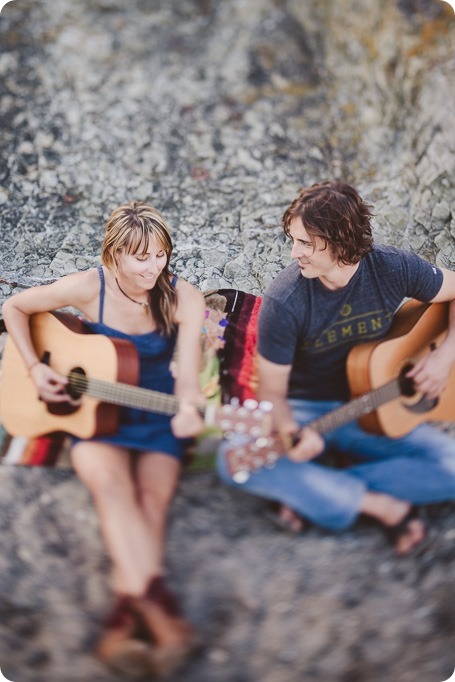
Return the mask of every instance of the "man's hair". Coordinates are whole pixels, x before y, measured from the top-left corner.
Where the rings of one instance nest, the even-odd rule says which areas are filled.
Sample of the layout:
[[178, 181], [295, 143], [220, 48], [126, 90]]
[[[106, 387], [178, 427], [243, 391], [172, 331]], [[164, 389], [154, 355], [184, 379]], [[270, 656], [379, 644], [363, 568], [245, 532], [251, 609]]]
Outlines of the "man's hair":
[[340, 181], [328, 181], [315, 184], [310, 187], [302, 189], [297, 197], [283, 215], [281, 223], [286, 235], [290, 237], [290, 223], [295, 218], [300, 218], [312, 241], [316, 237], [321, 238], [338, 262], [349, 265], [358, 263], [373, 247], [373, 238], [371, 228], [371, 206], [363, 201], [356, 190], [351, 186]]

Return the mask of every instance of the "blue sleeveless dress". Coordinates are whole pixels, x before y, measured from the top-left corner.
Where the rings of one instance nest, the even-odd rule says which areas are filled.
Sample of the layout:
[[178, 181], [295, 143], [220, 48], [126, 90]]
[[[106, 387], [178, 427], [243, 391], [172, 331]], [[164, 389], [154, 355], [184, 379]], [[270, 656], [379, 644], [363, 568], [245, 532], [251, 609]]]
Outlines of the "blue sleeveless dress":
[[[140, 367], [139, 386], [173, 395], [174, 381], [169, 367], [175, 348], [177, 335], [163, 336], [157, 331], [134, 335], [127, 334], [105, 325], [103, 321], [105, 290], [104, 270], [99, 265], [98, 270], [101, 286], [100, 291], [99, 322], [83, 321], [93, 332], [120, 339], [126, 339], [134, 344], [138, 352]], [[91, 439], [94, 442], [102, 442], [138, 451], [152, 451], [165, 453], [180, 459], [191, 439], [178, 439], [173, 435], [170, 425], [171, 416], [163, 415], [136, 409], [121, 407], [119, 411], [119, 426], [117, 432], [110, 436], [101, 436]], [[171, 285], [175, 286], [177, 279], [175, 275]]]

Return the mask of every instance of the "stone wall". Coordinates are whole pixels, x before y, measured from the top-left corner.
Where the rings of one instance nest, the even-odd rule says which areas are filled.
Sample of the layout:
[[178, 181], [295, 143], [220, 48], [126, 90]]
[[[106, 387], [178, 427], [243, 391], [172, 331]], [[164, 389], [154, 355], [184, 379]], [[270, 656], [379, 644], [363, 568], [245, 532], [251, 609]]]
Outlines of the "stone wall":
[[[78, 0], [13, 0], [0, 15], [0, 209], [0, 300], [19, 289], [97, 264], [105, 220], [114, 206], [134, 197], [151, 201], [171, 222], [175, 243], [173, 265], [180, 275], [201, 288], [235, 287], [259, 294], [288, 261], [289, 251], [278, 224], [282, 213], [302, 185], [329, 178], [343, 178], [357, 185], [374, 206], [376, 240], [410, 249], [437, 263], [454, 269], [454, 17], [447, 3], [436, 0], [219, 0]], [[266, 504], [223, 488], [211, 472], [184, 476], [171, 515], [167, 559], [169, 578], [207, 643], [205, 651], [177, 678], [183, 682], [384, 682], [438, 682], [451, 676], [455, 663], [450, 643], [453, 639], [453, 506], [446, 505], [425, 510], [431, 526], [427, 549], [413, 558], [397, 560], [377, 528], [364, 522], [339, 538], [315, 529], [300, 537], [281, 536], [265, 517]], [[109, 568], [90, 498], [71, 472], [0, 468], [2, 552], [0, 558], [0, 669], [13, 682], [103, 682], [118, 679], [94, 660], [91, 652], [109, 603]]]

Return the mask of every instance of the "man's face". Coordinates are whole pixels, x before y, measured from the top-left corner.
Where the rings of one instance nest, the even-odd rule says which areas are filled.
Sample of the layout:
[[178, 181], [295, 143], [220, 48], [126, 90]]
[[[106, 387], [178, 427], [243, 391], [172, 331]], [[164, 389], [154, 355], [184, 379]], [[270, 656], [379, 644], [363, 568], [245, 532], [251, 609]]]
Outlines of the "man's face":
[[289, 233], [293, 243], [291, 253], [291, 258], [297, 260], [302, 276], [306, 278], [319, 278], [323, 279], [339, 270], [338, 261], [334, 258], [329, 248], [320, 237], [314, 237], [311, 239], [300, 218], [297, 217], [290, 221]]

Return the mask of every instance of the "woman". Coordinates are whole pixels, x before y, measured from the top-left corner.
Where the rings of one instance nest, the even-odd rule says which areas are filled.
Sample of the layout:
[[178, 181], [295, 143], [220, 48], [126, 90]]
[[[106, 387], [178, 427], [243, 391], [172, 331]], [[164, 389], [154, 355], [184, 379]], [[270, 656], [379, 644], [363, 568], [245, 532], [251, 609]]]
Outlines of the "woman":
[[79, 310], [94, 332], [131, 341], [136, 346], [140, 360], [140, 386], [169, 393], [175, 390], [169, 366], [177, 342], [177, 374], [175, 392], [179, 399], [179, 412], [172, 418], [122, 407], [119, 427], [116, 435], [74, 442], [71, 451], [72, 463], [78, 475], [91, 492], [100, 520], [101, 530], [113, 567], [113, 586], [116, 602], [97, 650], [101, 659], [130, 675], [169, 673], [196, 645], [196, 636], [188, 622], [181, 616], [174, 597], [163, 579], [163, 546], [166, 515], [178, 478], [185, 441], [202, 430], [203, 424], [197, 410], [199, 399], [200, 336], [205, 310], [202, 294], [189, 284], [172, 275], [169, 269], [172, 244], [167, 224], [153, 207], [136, 200], [114, 210], [107, 224], [99, 268], [69, 275], [51, 284], [29, 289], [11, 297], [3, 306], [4, 320], [42, 399], [49, 403], [69, 400], [65, 390], [67, 379], [39, 360], [30, 339], [29, 318], [33, 313], [71, 306]]

